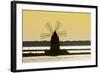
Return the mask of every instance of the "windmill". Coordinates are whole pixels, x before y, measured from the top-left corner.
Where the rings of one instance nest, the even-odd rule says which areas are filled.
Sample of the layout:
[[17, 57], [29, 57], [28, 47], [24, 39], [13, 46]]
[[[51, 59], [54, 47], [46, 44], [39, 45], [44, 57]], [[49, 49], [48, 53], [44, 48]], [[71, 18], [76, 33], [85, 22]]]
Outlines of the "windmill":
[[59, 33], [60, 26], [61, 28], [61, 24], [58, 20], [55, 25], [54, 31], [52, 28], [50, 24], [49, 23], [45, 23], [47, 24], [45, 25], [47, 29], [48, 29], [50, 33], [43, 33], [41, 34], [41, 38], [44, 39], [50, 37], [51, 38], [50, 43], [50, 50], [49, 51], [45, 51], [45, 54], [48, 55], [55, 56], [66, 53], [66, 51], [64, 50], [60, 50], [60, 47], [59, 36], [66, 36], [66, 31], [60, 31]]

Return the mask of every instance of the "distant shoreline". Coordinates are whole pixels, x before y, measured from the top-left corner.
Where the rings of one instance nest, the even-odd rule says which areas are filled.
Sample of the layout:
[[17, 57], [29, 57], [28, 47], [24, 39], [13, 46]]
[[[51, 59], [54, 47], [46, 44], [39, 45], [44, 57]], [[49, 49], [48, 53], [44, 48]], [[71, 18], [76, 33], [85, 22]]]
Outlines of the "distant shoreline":
[[[91, 41], [60, 41], [60, 46], [76, 46], [87, 45], [91, 45]], [[22, 44], [23, 42], [23, 47], [27, 47], [38, 46], [49, 46], [50, 45], [50, 41], [23, 41]]]

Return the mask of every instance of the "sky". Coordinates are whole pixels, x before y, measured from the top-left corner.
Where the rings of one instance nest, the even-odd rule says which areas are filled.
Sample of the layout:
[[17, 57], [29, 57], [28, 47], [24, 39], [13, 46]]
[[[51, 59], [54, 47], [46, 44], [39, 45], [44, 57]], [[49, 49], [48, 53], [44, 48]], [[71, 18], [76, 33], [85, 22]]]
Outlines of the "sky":
[[[76, 12], [62, 12], [42, 11], [23, 10], [22, 15], [22, 20], [23, 30], [22, 28], [23, 32], [23, 41], [41, 41], [45, 40], [50, 41], [52, 34], [46, 26], [46, 25], [48, 22], [51, 27], [53, 31], [55, 28], [55, 24], [56, 26], [57, 22], [61, 22], [59, 23], [61, 24], [59, 30], [57, 32], [59, 33], [63, 31], [67, 32], [65, 34], [67, 35], [62, 35], [64, 36], [58, 34], [60, 40], [63, 41], [68, 41], [66, 40], [72, 41], [77, 40], [75, 41], [80, 40], [90, 40], [91, 38], [91, 14], [89, 13], [84, 13], [80, 12], [82, 13]], [[50, 36], [43, 38], [41, 38], [41, 34], [45, 34], [43, 33], [50, 34]]]

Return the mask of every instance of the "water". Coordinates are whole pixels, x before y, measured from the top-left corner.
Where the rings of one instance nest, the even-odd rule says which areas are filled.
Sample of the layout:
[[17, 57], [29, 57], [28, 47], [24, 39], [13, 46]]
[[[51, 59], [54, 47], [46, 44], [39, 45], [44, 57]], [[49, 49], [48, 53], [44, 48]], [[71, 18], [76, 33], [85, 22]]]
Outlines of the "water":
[[[84, 49], [82, 48], [87, 49], [92, 47], [90, 46], [60, 46], [60, 49], [77, 49], [75, 48], [80, 49]], [[44, 46], [45, 47], [41, 46], [43, 47], [23, 47], [23, 50], [28, 50], [26, 49], [30, 50], [34, 49], [35, 50], [41, 50], [39, 49], [44, 50], [49, 50], [50, 49], [49, 45], [48, 47]]]

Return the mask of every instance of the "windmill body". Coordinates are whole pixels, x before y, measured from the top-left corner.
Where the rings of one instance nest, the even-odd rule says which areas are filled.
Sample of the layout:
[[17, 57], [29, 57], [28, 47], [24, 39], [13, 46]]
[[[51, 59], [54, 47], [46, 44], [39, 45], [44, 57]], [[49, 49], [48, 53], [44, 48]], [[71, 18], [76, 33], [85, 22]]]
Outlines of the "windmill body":
[[52, 36], [51, 38], [50, 47], [50, 54], [53, 55], [58, 55], [60, 50], [60, 47], [59, 38], [56, 32], [57, 31], [55, 31]]

